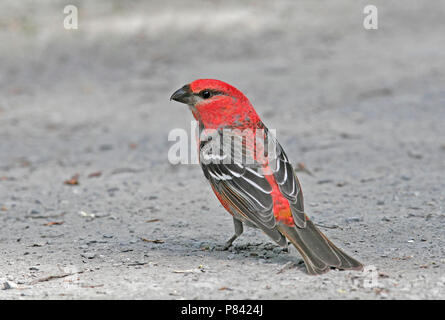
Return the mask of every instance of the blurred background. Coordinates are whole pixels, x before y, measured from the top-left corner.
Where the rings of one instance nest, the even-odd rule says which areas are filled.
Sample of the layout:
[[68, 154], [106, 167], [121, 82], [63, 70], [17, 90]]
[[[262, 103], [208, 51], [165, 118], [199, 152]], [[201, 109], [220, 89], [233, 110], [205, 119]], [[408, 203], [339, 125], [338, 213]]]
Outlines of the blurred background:
[[[62, 259], [68, 264], [95, 263], [98, 268], [113, 261], [144, 259], [143, 253], [157, 248], [158, 261], [173, 261], [209, 242], [213, 245], [224, 242], [232, 232], [230, 217], [221, 209], [203, 178], [199, 166], [172, 166], [167, 159], [169, 131], [175, 128], [189, 129], [192, 116], [186, 107], [169, 101], [170, 95], [181, 86], [198, 78], [216, 78], [234, 85], [247, 95], [268, 127], [277, 129], [277, 135], [295, 165], [302, 162], [312, 175], [299, 172], [310, 214], [316, 221], [350, 228], [327, 230], [330, 236], [361, 259], [397, 273], [401, 269], [390, 257], [415, 256], [410, 269], [414, 277], [420, 264], [443, 259], [445, 140], [445, 3], [437, 1], [275, 1], [28, 1], [0, 2], [0, 237], [4, 259], [0, 267], [18, 283], [30, 276], [22, 271], [38, 263], [40, 272], [46, 272]], [[369, 4], [378, 7], [378, 30], [365, 30], [363, 8]], [[78, 8], [78, 30], [64, 29], [64, 7], [70, 3]], [[170, 297], [169, 277], [159, 284], [166, 292], [145, 292], [147, 297]], [[223, 297], [225, 292], [184, 293], [183, 297]], [[244, 241], [265, 240], [261, 234], [249, 230]], [[166, 241], [160, 245], [140, 241], [141, 235]], [[49, 244], [30, 250], [25, 247], [49, 238]], [[133, 251], [123, 258], [119, 246], [131, 246]], [[102, 247], [91, 247], [87, 241], [104, 240]], [[145, 219], [160, 219], [164, 222], [145, 225]], [[248, 291], [235, 291], [234, 296], [244, 298]], [[51, 229], [44, 223], [63, 222]], [[261, 297], [262, 291], [254, 286], [252, 290]], [[442, 267], [430, 271], [435, 275]]]
[[[25, 144], [30, 148], [37, 148], [43, 135], [57, 139], [61, 136], [68, 140], [59, 147], [67, 147], [72, 140], [88, 137], [97, 139], [97, 143], [115, 143], [145, 139], [156, 134], [163, 139], [170, 129], [188, 124], [186, 111], [168, 102], [168, 98], [174, 89], [197, 78], [208, 77], [221, 79], [236, 86], [246, 93], [272, 128], [282, 124], [297, 128], [308, 124], [300, 120], [326, 110], [351, 107], [351, 112], [371, 98], [393, 96], [422, 99], [439, 95], [443, 101], [444, 66], [445, 62], [442, 45], [444, 8], [439, 4], [432, 5], [416, 1], [373, 2], [379, 9], [379, 30], [365, 30], [363, 26], [365, 1], [331, 3], [327, 1], [241, 1], [71, 1], [79, 10], [78, 30], [66, 30], [63, 26], [65, 1], [2, 1], [0, 31], [2, 137], [8, 145], [7, 157], [20, 156]], [[81, 145], [72, 142], [68, 147], [73, 153]], [[2, 163], [8, 160], [2, 151]], [[157, 148], [167, 147], [160, 143]], [[388, 107], [386, 113], [394, 112]]]

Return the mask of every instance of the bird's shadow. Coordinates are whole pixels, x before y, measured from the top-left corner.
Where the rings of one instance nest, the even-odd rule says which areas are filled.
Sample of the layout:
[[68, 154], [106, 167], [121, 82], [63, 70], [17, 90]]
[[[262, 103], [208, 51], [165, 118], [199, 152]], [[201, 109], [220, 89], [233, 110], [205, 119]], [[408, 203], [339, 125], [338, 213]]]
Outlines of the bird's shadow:
[[[306, 269], [303, 260], [296, 255], [296, 251], [290, 246], [286, 249], [270, 242], [244, 242], [240, 241], [234, 244], [226, 250], [223, 249], [223, 243], [215, 242], [208, 242], [191, 239], [179, 243], [167, 245], [169, 246], [152, 244], [148, 244], [144, 247], [149, 247], [154, 250], [170, 251], [170, 253], [177, 255], [201, 257], [203, 256], [210, 257], [220, 260], [231, 261], [261, 261], [266, 264], [275, 264], [286, 269], [294, 268], [306, 273]], [[277, 273], [284, 272], [280, 268]]]

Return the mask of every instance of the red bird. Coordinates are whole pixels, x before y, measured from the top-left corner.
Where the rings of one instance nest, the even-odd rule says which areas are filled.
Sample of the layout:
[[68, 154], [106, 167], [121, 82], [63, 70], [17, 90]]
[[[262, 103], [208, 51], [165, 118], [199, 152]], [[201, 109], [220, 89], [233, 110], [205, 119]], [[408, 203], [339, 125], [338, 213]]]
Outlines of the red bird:
[[313, 275], [325, 273], [332, 268], [362, 270], [363, 265], [335, 246], [309, 219], [304, 210], [302, 189], [292, 166], [280, 144], [265, 126], [249, 101], [242, 92], [222, 81], [209, 79], [199, 79], [182, 87], [172, 95], [171, 99], [188, 105], [200, 127], [199, 153], [201, 166], [217, 197], [226, 210], [233, 216], [235, 234], [227, 241], [225, 248], [230, 247], [234, 240], [243, 233], [243, 223], [260, 229], [282, 247], [287, 247], [287, 238], [297, 249], [303, 257], [308, 273]]

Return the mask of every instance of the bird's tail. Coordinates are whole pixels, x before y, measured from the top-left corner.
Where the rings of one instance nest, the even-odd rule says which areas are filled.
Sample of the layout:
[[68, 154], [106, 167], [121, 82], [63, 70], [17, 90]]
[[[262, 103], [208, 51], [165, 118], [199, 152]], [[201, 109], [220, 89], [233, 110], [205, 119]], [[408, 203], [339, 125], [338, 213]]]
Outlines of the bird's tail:
[[305, 263], [308, 273], [312, 275], [322, 274], [328, 271], [332, 268], [336, 268], [346, 270], [363, 270], [363, 265], [359, 262], [335, 246], [310, 220], [307, 220], [306, 228], [293, 227], [282, 225], [279, 228], [282, 233], [288, 238], [301, 254]]

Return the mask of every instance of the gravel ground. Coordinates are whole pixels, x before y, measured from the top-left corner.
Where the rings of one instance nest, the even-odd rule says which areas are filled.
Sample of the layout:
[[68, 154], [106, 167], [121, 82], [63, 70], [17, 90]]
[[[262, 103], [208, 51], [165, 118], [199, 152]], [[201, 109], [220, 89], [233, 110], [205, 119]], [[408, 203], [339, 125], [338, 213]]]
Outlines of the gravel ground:
[[[310, 299], [445, 299], [445, 81], [444, 2], [373, 0], [379, 11], [379, 30], [365, 30], [362, 25], [365, 2], [333, 1], [135, 1], [124, 3], [117, 1], [69, 1], [79, 7], [79, 30], [63, 29], [63, 1], [2, 1], [0, 7], [0, 290], [0, 299]], [[248, 229], [229, 252], [213, 250], [233, 234], [231, 218], [216, 200], [198, 165], [171, 165], [166, 158], [169, 148], [168, 133], [175, 128], [190, 130], [191, 113], [181, 105], [168, 100], [172, 92], [184, 84], [201, 77], [219, 78], [236, 86], [248, 96], [267, 125], [277, 129], [278, 138], [295, 164], [303, 162], [312, 174], [298, 172], [304, 191], [308, 214], [335, 243], [376, 271], [368, 273], [335, 271], [316, 277], [306, 275], [297, 251], [283, 252], [258, 230]]]

